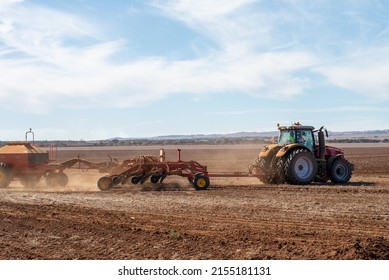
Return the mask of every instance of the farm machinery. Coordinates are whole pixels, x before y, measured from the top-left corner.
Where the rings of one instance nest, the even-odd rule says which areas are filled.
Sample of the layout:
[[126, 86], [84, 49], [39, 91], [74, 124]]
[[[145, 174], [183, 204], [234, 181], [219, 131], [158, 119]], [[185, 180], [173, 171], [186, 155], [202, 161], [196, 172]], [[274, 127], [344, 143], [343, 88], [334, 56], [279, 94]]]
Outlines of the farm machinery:
[[45, 177], [47, 186], [51, 187], [60, 186], [62, 187], [67, 185], [68, 181], [68, 177], [64, 172], [65, 169], [77, 167], [80, 169], [84, 168], [91, 169], [98, 169], [102, 172], [107, 172], [114, 166], [116, 166], [116, 162], [112, 161], [98, 163], [94, 163], [78, 158], [73, 159], [57, 164], [53, 158], [54, 150], [51, 146], [48, 152], [30, 142], [27, 141], [27, 135], [30, 134], [34, 135], [31, 129], [26, 133], [26, 138], [24, 142], [11, 142], [0, 148], [0, 188], [6, 187], [14, 180], [19, 180], [24, 187], [34, 187], [42, 177]]
[[210, 177], [259, 177], [255, 174], [243, 172], [208, 173], [207, 167], [195, 161], [181, 161], [181, 149], [177, 149], [178, 155], [177, 161], [165, 161], [165, 153], [164, 149], [160, 149], [160, 159], [153, 156], [140, 156], [133, 159], [125, 160], [122, 164], [111, 170], [110, 174], [102, 177], [99, 179], [97, 184], [99, 189], [103, 191], [108, 191], [117, 185], [130, 183], [135, 184], [142, 184], [149, 178], [152, 184], [162, 183], [167, 176], [175, 175], [187, 178], [189, 182], [193, 185], [196, 190], [206, 190], [210, 185]]
[[354, 167], [344, 156], [343, 150], [339, 148], [325, 145], [325, 138], [328, 134], [327, 130], [322, 127], [316, 131], [313, 126], [303, 126], [298, 122], [290, 126], [278, 126], [279, 132], [278, 143], [266, 146], [263, 148], [258, 157], [250, 168], [250, 173], [257, 174], [262, 182], [279, 184], [286, 182], [290, 184], [301, 185], [309, 184], [313, 181], [318, 182], [324, 182], [331, 181], [338, 184], [346, 183], [350, 180]]
[[302, 126], [299, 122], [291, 126], [278, 126], [279, 133], [278, 143], [265, 146], [260, 153], [258, 157], [250, 167], [248, 172], [234, 172], [212, 173], [208, 172], [207, 167], [195, 161], [182, 161], [180, 155], [181, 150], [178, 148], [178, 160], [174, 162], [165, 161], [164, 152], [161, 148], [160, 159], [152, 156], [141, 156], [134, 159], [126, 160], [122, 164], [111, 170], [110, 174], [102, 177], [98, 181], [99, 190], [105, 191], [109, 190], [115, 186], [121, 184], [131, 183], [135, 184], [142, 183], [149, 179], [153, 183], [162, 183], [165, 178], [170, 175], [176, 175], [187, 178], [196, 190], [206, 190], [210, 184], [210, 177], [255, 177], [264, 183], [281, 184], [286, 182], [290, 184], [301, 185], [309, 184], [314, 181], [323, 182], [331, 181], [339, 184], [346, 183], [350, 180], [354, 166], [345, 159], [343, 151], [338, 148], [325, 145], [325, 134], [328, 138], [328, 132], [322, 127], [316, 131], [313, 126]]
[[187, 178], [196, 190], [206, 190], [210, 185], [210, 177], [254, 177], [267, 184], [278, 184], [287, 183], [297, 185], [305, 185], [314, 182], [325, 182], [330, 181], [337, 184], [347, 183], [352, 176], [353, 166], [345, 157], [342, 149], [325, 145], [325, 138], [328, 134], [327, 130], [322, 127], [316, 130], [311, 126], [304, 126], [299, 123], [288, 126], [278, 126], [279, 135], [277, 144], [271, 144], [263, 147], [255, 161], [249, 167], [248, 172], [223, 172], [213, 173], [208, 171], [207, 167], [195, 161], [181, 161], [181, 149], [177, 149], [178, 155], [177, 161], [165, 161], [165, 151], [161, 149], [159, 158], [145, 155], [125, 160], [121, 163], [112, 160], [98, 163], [93, 163], [78, 157], [61, 163], [56, 163], [49, 159], [49, 153], [27, 142], [27, 132], [25, 142], [14, 142], [0, 148], [0, 187], [5, 187], [14, 179], [19, 179], [23, 185], [34, 186], [42, 177], [46, 177], [46, 185], [51, 186], [64, 186], [69, 182], [64, 170], [69, 168], [90, 169], [97, 169], [101, 172], [109, 174], [100, 178], [96, 184], [101, 191], [107, 191], [116, 186], [130, 183], [135, 184], [142, 184], [148, 180], [153, 184], [162, 183], [169, 176], [175, 175]]
[[85, 169], [97, 169], [101, 172], [107, 172], [117, 165], [115, 161], [109, 161], [98, 163], [93, 163], [78, 157], [61, 163], [52, 162], [49, 158], [49, 152], [46, 151], [28, 142], [12, 142], [0, 148], [0, 188], [6, 187], [14, 180], [19, 180], [24, 187], [33, 187], [39, 182], [42, 177], [45, 177], [47, 186], [52, 187], [63, 187], [67, 185], [68, 181], [68, 177], [63, 170], [70, 168]]
[[49, 156], [47, 152], [35, 146], [28, 142], [12, 142], [0, 148], [0, 187], [7, 187], [12, 180], [17, 179], [25, 186], [32, 186], [36, 184], [43, 175], [50, 174], [47, 178], [51, 178], [51, 181], [58, 180], [58, 183], [63, 184], [67, 183], [67, 176], [61, 172], [56, 173], [52, 173], [51, 168], [48, 168], [49, 160]]

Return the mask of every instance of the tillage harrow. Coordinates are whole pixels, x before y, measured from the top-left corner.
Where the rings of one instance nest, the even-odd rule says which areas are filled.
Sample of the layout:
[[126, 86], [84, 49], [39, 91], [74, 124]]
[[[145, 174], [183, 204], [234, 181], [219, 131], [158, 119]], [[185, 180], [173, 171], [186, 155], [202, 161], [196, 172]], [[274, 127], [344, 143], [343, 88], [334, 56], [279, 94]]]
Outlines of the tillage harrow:
[[111, 170], [108, 175], [102, 177], [97, 181], [98, 188], [102, 191], [107, 191], [118, 185], [129, 184], [127, 183], [138, 184], [138, 183], [142, 184], [149, 179], [153, 184], [162, 183], [167, 176], [175, 175], [187, 178], [190, 183], [192, 183], [196, 190], [206, 190], [210, 185], [210, 177], [255, 177], [259, 178], [261, 176], [256, 174], [242, 172], [222, 173], [209, 173], [207, 170], [207, 166], [202, 165], [195, 161], [181, 161], [181, 149], [178, 149], [178, 160], [174, 162], [169, 161], [165, 161], [165, 153], [162, 148], [160, 151], [160, 159], [154, 156], [144, 155], [131, 159], [123, 161], [121, 164]]

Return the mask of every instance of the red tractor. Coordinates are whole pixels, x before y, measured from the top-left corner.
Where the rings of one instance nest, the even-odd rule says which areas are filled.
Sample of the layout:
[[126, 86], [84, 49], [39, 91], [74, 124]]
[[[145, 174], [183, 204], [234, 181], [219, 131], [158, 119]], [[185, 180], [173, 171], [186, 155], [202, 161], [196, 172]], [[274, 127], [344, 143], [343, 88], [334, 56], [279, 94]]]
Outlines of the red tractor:
[[265, 146], [250, 169], [253, 174], [257, 174], [261, 181], [265, 183], [273, 183], [277, 184], [286, 182], [290, 184], [300, 185], [309, 184], [314, 181], [317, 182], [326, 182], [330, 180], [334, 183], [342, 184], [346, 183], [350, 180], [353, 170], [353, 166], [345, 157], [342, 149], [325, 145], [325, 134], [328, 138], [328, 132], [322, 127], [316, 131], [313, 126], [304, 126], [299, 123], [293, 125], [289, 126], [278, 126], [279, 132], [278, 143]]

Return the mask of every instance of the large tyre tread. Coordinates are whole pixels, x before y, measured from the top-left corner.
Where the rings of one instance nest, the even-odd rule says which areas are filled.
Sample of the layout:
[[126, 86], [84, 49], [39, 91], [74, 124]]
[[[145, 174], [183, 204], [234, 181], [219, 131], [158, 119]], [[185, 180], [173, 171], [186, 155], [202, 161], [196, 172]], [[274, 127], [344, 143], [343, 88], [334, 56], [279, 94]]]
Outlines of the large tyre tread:
[[[313, 156], [311, 152], [304, 149], [297, 149], [288, 154], [283, 165], [284, 175], [286, 180], [289, 184], [298, 185], [306, 185], [312, 182], [316, 175], [317, 169], [317, 165], [315, 157]], [[295, 169], [295, 164], [302, 158], [305, 162], [309, 163], [309, 167], [313, 171], [304, 178], [300, 178]]]
[[329, 175], [331, 182], [338, 184], [344, 184], [348, 182], [351, 178], [353, 170], [353, 166], [352, 165], [349, 161], [342, 157], [338, 157], [333, 161], [329, 170]]

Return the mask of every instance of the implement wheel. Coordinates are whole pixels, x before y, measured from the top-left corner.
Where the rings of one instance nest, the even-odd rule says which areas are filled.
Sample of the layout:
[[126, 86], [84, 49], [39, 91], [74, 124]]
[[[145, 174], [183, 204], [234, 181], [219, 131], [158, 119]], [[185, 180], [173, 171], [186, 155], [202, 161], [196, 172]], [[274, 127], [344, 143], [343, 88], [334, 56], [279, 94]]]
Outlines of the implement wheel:
[[208, 188], [210, 184], [210, 181], [208, 177], [204, 175], [196, 175], [193, 180], [193, 184], [196, 190], [204, 190]]
[[8, 186], [10, 182], [10, 176], [8, 168], [6, 164], [2, 163], [0, 163], [0, 188], [4, 188]]
[[56, 186], [62, 187], [66, 186], [68, 182], [68, 178], [66, 174], [61, 172], [62, 173], [49, 173], [46, 177], [46, 182], [47, 186], [52, 187], [58, 187]]
[[154, 175], [150, 177], [150, 181], [154, 184], [157, 184], [159, 180], [160, 180], [162, 176], [160, 175]]
[[137, 184], [142, 180], [143, 176], [133, 176], [131, 179], [131, 183], [133, 184]]
[[113, 186], [114, 185], [111, 177], [107, 175], [100, 178], [97, 183], [98, 188], [102, 191], [109, 191]]
[[40, 175], [26, 174], [25, 175], [21, 175], [19, 178], [21, 183], [23, 187], [28, 188], [35, 188], [38, 183], [40, 179]]

